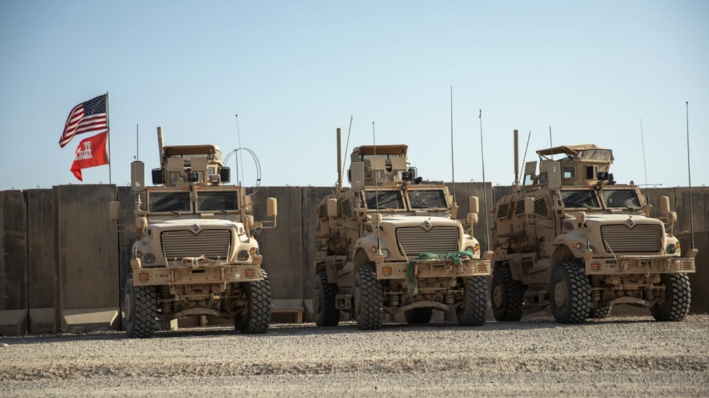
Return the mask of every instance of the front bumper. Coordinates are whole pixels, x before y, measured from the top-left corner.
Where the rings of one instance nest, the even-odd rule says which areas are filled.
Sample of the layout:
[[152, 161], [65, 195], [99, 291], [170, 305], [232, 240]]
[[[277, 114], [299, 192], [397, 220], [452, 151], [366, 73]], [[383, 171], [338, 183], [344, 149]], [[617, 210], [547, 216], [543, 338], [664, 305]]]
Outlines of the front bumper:
[[260, 265], [254, 264], [231, 264], [225, 265], [193, 268], [191, 267], [166, 267], [144, 268], [133, 269], [133, 286], [175, 285], [208, 284], [239, 282], [249, 282], [262, 280], [261, 269]]
[[[486, 276], [491, 274], [491, 261], [476, 259], [465, 261], [460, 264], [456, 264], [452, 261], [414, 259], [412, 261], [418, 268], [418, 279], [431, 278], [445, 278], [475, 276]], [[377, 279], [407, 279], [408, 262], [386, 262], [377, 264], [376, 263]]]
[[585, 259], [585, 269], [587, 275], [605, 275], [628, 274], [643, 274], [647, 275], [652, 274], [677, 273], [692, 273], [696, 272], [695, 258], [691, 257], [657, 256], [619, 256], [616, 258], [597, 258]]

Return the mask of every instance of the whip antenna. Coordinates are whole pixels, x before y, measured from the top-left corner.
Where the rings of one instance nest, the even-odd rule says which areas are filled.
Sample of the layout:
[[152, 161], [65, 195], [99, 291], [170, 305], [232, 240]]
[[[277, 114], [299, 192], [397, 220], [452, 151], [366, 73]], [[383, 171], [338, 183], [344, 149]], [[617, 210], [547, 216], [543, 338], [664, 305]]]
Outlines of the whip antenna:
[[643, 156], [644, 170], [645, 184], [646, 188], [648, 184], [647, 182], [647, 178], [646, 161], [645, 155], [644, 140], [643, 127], [642, 123], [642, 119], [640, 119], [641, 140], [642, 146]]
[[552, 132], [551, 126], [549, 126], [549, 130], [550, 144], [551, 152], [550, 156], [550, 160], [553, 160], [553, 153], [554, 155], [553, 149]]
[[[486, 245], [485, 250], [489, 250], [489, 231], [487, 203], [486, 183], [485, 174], [484, 151], [483, 139], [482, 116], [482, 111], [480, 108], [479, 113], [480, 126], [481, 148], [482, 170], [483, 192], [483, 210], [485, 214], [485, 225], [486, 239], [485, 243]], [[473, 226], [471, 224], [471, 236]]]
[[[526, 157], [527, 152], [529, 143], [531, 136], [531, 130], [528, 135], [527, 143], [526, 146], [523, 158], [523, 166], [521, 167], [525, 167]], [[522, 176], [522, 185], [524, 185], [524, 175], [522, 169], [520, 169], [520, 173]]]
[[[242, 181], [244, 180], [243, 175], [243, 158], [239, 158], [238, 154], [235, 154], [237, 163], [240, 161], [241, 165], [241, 180], [238, 181], [238, 185], [241, 186]], [[240, 134], [238, 118], [238, 114], [235, 114], [236, 118], [237, 130], [237, 135], [239, 148], [237, 149], [242, 149], [240, 141]], [[236, 173], [237, 181], [239, 178], [239, 170], [238, 163]]]
[[691, 181], [691, 172], [690, 155], [689, 132], [688, 106], [688, 100], [686, 103], [686, 115], [687, 137], [688, 166], [689, 187], [690, 209], [690, 227], [691, 241], [691, 245], [690, 249], [695, 249], [694, 232], [693, 212], [692, 195], [691, 190], [692, 186]]
[[450, 96], [450, 103], [451, 119], [450, 117], [451, 125], [451, 150], [452, 172], [453, 198], [454, 207], [457, 207], [456, 194], [455, 178], [454, 155], [454, 151], [453, 128], [453, 88], [451, 85]]
[[[378, 254], [381, 254], [380, 236], [379, 211], [378, 189], [377, 174], [378, 174], [376, 169], [373, 169], [374, 174], [375, 192], [376, 214], [377, 224], [376, 229], [377, 227], [377, 246]], [[373, 134], [373, 158], [375, 162], [377, 162], [376, 153], [376, 145], [375, 124], [373, 120], [372, 124]]]
[[[353, 116], [351, 116], [348, 133], [346, 147], [344, 154], [344, 157], [342, 167], [343, 172], [344, 172], [347, 160], [347, 154], [350, 136], [353, 118]], [[341, 190], [341, 185], [340, 188]]]

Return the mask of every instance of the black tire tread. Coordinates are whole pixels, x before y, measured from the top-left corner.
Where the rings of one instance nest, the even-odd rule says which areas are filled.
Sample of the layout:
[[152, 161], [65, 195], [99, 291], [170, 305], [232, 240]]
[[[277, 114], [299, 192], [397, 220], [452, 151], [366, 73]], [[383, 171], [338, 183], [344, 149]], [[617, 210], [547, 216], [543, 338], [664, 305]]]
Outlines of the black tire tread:
[[[490, 292], [490, 299], [492, 304], [494, 317], [499, 322], [517, 322], [522, 319], [524, 308], [524, 295], [525, 287], [520, 281], [514, 280], [511, 270], [507, 266], [495, 267], [493, 278], [493, 288]], [[501, 311], [495, 308], [494, 299], [494, 287], [496, 279], [500, 279], [504, 289], [505, 295], [505, 299], [504, 306]]]
[[327, 326], [337, 326], [339, 323], [341, 310], [336, 309], [336, 296], [339, 290], [337, 285], [328, 282], [327, 274], [325, 270], [322, 270], [316, 274], [316, 279], [319, 280], [322, 293], [322, 300], [320, 304], [320, 315], [316, 314], [316, 325], [320, 327]]
[[267, 332], [271, 321], [271, 289], [269, 280], [266, 271], [261, 268], [261, 273], [263, 278], [261, 281], [249, 282], [246, 287], [247, 296], [249, 301], [248, 306], [248, 314], [240, 321], [235, 318], [235, 325], [243, 334], [262, 334]]
[[357, 315], [357, 324], [359, 329], [366, 330], [381, 330], [383, 323], [383, 293], [380, 281], [376, 279], [376, 271], [373, 266], [362, 266], [357, 271], [360, 283], [361, 295], [360, 293], [361, 301], [359, 311]]
[[596, 319], [600, 319], [607, 318], [610, 314], [612, 309], [611, 305], [606, 307], [594, 308], [590, 310], [589, 318]]
[[657, 321], [668, 322], [676, 322], [684, 320], [688, 313], [691, 303], [691, 288], [688, 274], [682, 273], [661, 274], [661, 280], [666, 287], [665, 296], [665, 301], [661, 304], [656, 305], [651, 308], [651, 312], [653, 316]]
[[[580, 324], [585, 323], [590, 314], [591, 287], [590, 282], [584, 273], [581, 264], [570, 263], [563, 263], [558, 266], [566, 270], [569, 284], [567, 294], [569, 296], [567, 299], [571, 309], [567, 314], [562, 314], [555, 310], [554, 297], [551, 296], [553, 314], [558, 323], [567, 324]], [[550, 286], [552, 296], [554, 288]]]
[[465, 308], [459, 307], [456, 311], [457, 318], [461, 326], [481, 326], [485, 324], [487, 312], [488, 294], [488, 287], [486, 278], [482, 276], [471, 276], [464, 278], [464, 292]]
[[[150, 338], [155, 330], [157, 310], [157, 293], [154, 286], [141, 286], [137, 287], [133, 286], [134, 303], [133, 314], [133, 326], [132, 335], [130, 332], [128, 337], [133, 338]], [[129, 283], [132, 283], [132, 279]]]

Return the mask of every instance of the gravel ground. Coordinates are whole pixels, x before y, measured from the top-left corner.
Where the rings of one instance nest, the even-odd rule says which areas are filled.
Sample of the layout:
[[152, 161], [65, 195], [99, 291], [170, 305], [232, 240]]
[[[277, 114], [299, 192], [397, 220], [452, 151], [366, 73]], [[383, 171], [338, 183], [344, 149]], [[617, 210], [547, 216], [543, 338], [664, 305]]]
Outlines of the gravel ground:
[[273, 325], [267, 335], [245, 336], [225, 328], [193, 329], [158, 333], [150, 340], [130, 340], [118, 332], [0, 338], [0, 396], [163, 396], [167, 393], [178, 396], [367, 396], [408, 397], [414, 394], [423, 395], [468, 396], [478, 393], [488, 396], [546, 396], [563, 394], [569, 396], [709, 396], [709, 315], [697, 315], [679, 323], [658, 323], [649, 318], [612, 318], [580, 325], [559, 325], [547, 318], [515, 323], [489, 323], [482, 327], [464, 328], [450, 322], [415, 327], [399, 324], [386, 324], [381, 331], [363, 332], [350, 322], [335, 328], [317, 328], [312, 324], [295, 325], [285, 324]]

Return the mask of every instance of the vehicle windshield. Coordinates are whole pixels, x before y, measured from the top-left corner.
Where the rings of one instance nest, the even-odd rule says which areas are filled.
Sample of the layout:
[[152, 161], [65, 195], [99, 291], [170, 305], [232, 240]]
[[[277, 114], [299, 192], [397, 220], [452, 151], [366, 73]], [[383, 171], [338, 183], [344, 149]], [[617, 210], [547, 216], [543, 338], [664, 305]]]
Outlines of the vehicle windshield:
[[439, 208], [447, 208], [447, 205], [444, 192], [443, 190], [409, 190], [408, 193], [409, 201], [412, 209]]
[[593, 190], [568, 190], [566, 191], [561, 191], [560, 193], [565, 207], [570, 208], [598, 208], [599, 206], [598, 199]]
[[635, 190], [603, 190], [602, 193], [603, 200], [605, 203], [606, 207], [612, 208], [613, 207], [619, 207], [635, 209], [641, 207], [640, 203]]
[[198, 195], [198, 211], [227, 211], [238, 210], [238, 196], [237, 191], [222, 191], [212, 192], [200, 191]]
[[[378, 191], [378, 201], [379, 209], [404, 209], [404, 206], [401, 193], [400, 191]], [[377, 209], [377, 196], [374, 191], [368, 191], [365, 193], [366, 199], [366, 205], [368, 209]]]
[[149, 212], [188, 212], [191, 210], [190, 203], [190, 196], [189, 192], [154, 192], [149, 194]]

